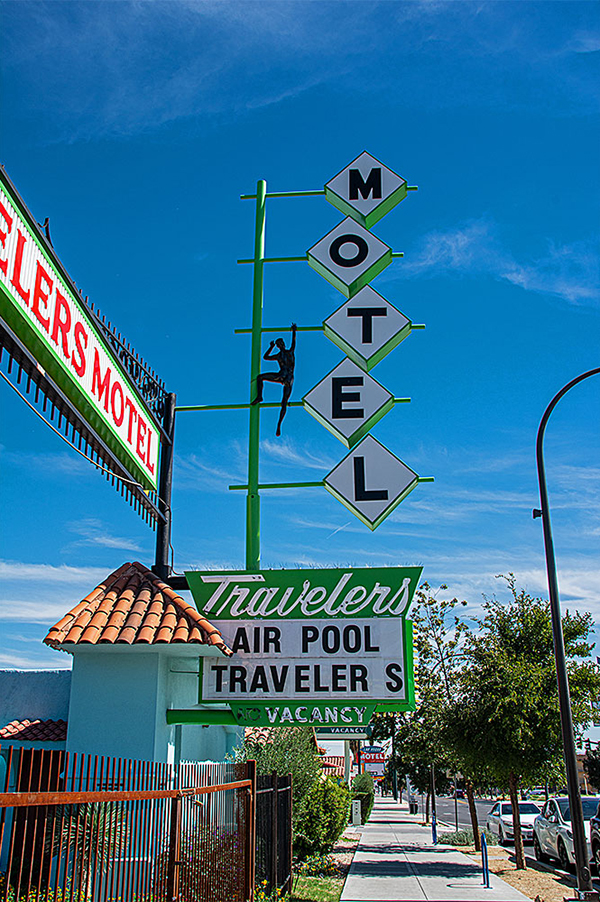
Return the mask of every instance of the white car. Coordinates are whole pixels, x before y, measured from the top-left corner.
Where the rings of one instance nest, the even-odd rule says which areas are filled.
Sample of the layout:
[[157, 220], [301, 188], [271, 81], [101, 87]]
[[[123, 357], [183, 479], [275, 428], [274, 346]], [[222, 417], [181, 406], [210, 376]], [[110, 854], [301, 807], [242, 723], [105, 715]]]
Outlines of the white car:
[[[497, 835], [501, 845], [514, 840], [512, 806], [510, 802], [497, 802], [487, 816], [487, 830], [491, 833]], [[541, 813], [540, 809], [535, 803], [528, 801], [521, 801], [519, 805], [519, 810], [522, 836], [524, 842], [533, 842], [533, 827], [534, 821]]]
[[[550, 858], [558, 859], [562, 868], [568, 871], [575, 862], [570, 810], [568, 797], [555, 797], [547, 801], [540, 815], [534, 822], [534, 850], [537, 860], [546, 861]], [[600, 797], [585, 796], [581, 797], [584, 821], [588, 823], [597, 812], [600, 802]], [[585, 828], [588, 835], [588, 854], [591, 860], [592, 851], [589, 842], [589, 826]]]

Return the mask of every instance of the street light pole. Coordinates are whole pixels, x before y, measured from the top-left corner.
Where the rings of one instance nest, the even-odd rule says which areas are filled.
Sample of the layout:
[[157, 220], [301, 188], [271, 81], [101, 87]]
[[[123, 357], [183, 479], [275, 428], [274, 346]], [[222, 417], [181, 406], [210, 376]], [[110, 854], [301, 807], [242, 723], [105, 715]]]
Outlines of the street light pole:
[[541, 508], [533, 511], [534, 518], [541, 517], [543, 528], [556, 666], [561, 724], [564, 752], [576, 867], [578, 897], [583, 900], [599, 900], [599, 895], [593, 889], [585, 834], [578, 774], [568, 679], [561, 619], [559, 594], [543, 454], [543, 440], [549, 417], [560, 399], [574, 386], [585, 379], [600, 372], [600, 366], [582, 374], [563, 387], [554, 397], [544, 412], [537, 434], [536, 452]]

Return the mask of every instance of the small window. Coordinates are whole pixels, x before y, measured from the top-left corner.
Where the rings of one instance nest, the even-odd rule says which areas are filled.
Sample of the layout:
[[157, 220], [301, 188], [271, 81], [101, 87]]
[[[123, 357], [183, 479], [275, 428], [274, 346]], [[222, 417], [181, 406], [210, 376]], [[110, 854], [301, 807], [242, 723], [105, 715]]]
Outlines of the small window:
[[492, 809], [490, 813], [490, 815], [497, 815], [499, 812], [499, 805], [497, 802]]

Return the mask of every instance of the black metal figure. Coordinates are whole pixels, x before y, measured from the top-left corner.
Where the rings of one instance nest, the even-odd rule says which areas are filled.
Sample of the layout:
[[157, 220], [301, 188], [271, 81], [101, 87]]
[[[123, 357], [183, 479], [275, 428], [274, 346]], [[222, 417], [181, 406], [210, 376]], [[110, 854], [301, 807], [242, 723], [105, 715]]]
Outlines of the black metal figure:
[[[263, 360], [273, 360], [278, 362], [279, 372], [272, 372], [260, 373], [257, 377], [257, 397], [252, 401], [253, 405], [263, 401], [263, 385], [265, 381], [278, 383], [282, 383], [283, 389], [280, 414], [276, 431], [277, 436], [281, 436], [281, 425], [287, 410], [288, 403], [292, 390], [294, 378], [296, 336], [297, 326], [294, 322], [291, 326], [292, 340], [290, 347], [286, 348], [284, 340], [280, 338], [270, 342], [269, 348], [263, 356]], [[279, 349], [276, 353], [272, 352], [275, 346]]]

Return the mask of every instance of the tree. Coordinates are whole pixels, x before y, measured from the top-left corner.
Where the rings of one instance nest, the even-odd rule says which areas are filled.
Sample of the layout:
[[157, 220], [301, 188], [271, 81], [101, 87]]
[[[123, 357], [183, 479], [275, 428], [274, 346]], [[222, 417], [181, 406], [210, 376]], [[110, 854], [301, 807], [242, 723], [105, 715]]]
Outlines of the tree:
[[[478, 620], [479, 634], [471, 633], [465, 641], [465, 665], [460, 673], [459, 688], [448, 717], [449, 730], [465, 761], [480, 765], [484, 761], [497, 785], [509, 791], [512, 805], [517, 869], [526, 868], [519, 815], [519, 791], [523, 783], [540, 779], [551, 765], [560, 762], [562, 746], [549, 602], [531, 596], [517, 587], [514, 575], [510, 573], [505, 579], [512, 598], [508, 604], [486, 599], [483, 618]], [[584, 729], [589, 720], [591, 700], [598, 692], [600, 680], [592, 664], [582, 659], [589, 658], [592, 647], [588, 640], [592, 624], [592, 615], [566, 612], [562, 619], [571, 695], [573, 719], [576, 729]]]
[[242, 745], [233, 751], [232, 758], [237, 762], [256, 760], [257, 774], [266, 775], [276, 772], [281, 775], [292, 773], [293, 820], [295, 829], [303, 802], [322, 773], [321, 762], [314, 739], [314, 732], [311, 727], [291, 726], [271, 727], [257, 733], [255, 737], [246, 738]]
[[[469, 628], [465, 621], [456, 614], [456, 608], [465, 606], [466, 602], [453, 598], [441, 598], [425, 581], [414, 594], [417, 604], [412, 614], [414, 629], [416, 710], [405, 715], [381, 715], [375, 720], [374, 736], [394, 736], [393, 765], [399, 773], [408, 775], [417, 790], [427, 794], [426, 815], [428, 820], [432, 765], [436, 772], [436, 790], [443, 792], [449, 788], [450, 782], [447, 775], [460, 769], [447, 742], [444, 712], [455, 696], [458, 674], [462, 665], [462, 647]], [[446, 590], [448, 586], [442, 585], [438, 591]], [[474, 833], [478, 836], [475, 822]]]
[[593, 750], [588, 745], [583, 763], [584, 769], [589, 781], [596, 790], [600, 790], [600, 746]]

